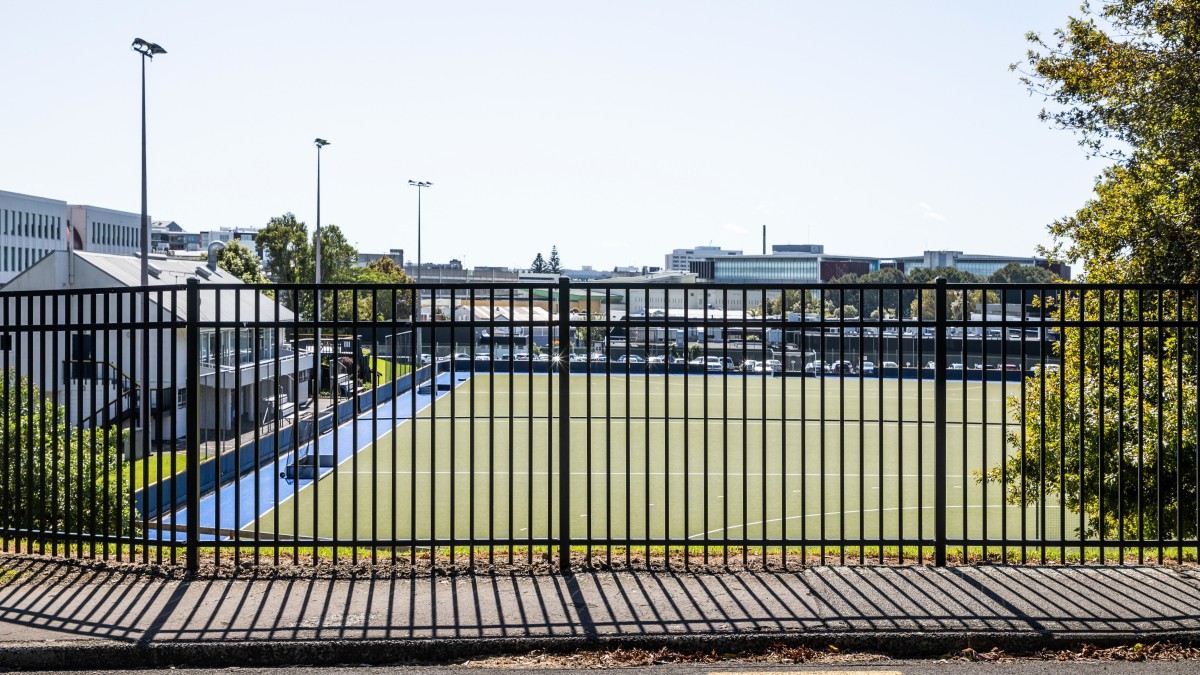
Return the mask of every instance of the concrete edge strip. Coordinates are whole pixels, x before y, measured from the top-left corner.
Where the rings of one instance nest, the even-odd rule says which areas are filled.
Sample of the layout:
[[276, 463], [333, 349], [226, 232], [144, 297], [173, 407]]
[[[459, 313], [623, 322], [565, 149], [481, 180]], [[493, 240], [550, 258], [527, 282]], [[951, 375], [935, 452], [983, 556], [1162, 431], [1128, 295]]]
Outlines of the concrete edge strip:
[[995, 647], [1013, 654], [1026, 654], [1045, 649], [1077, 648], [1084, 644], [1102, 647], [1169, 641], [1186, 645], [1200, 645], [1200, 630], [1137, 632], [1039, 632], [1035, 631], [947, 632], [798, 632], [719, 634], [662, 634], [658, 635], [399, 639], [357, 639], [286, 641], [253, 640], [236, 642], [218, 641], [125, 642], [99, 641], [48, 643], [0, 643], [0, 669], [30, 670], [121, 669], [176, 666], [207, 667], [250, 667], [351, 664], [386, 664], [406, 662], [448, 662], [488, 656], [524, 654], [536, 650], [557, 654], [582, 649], [669, 649], [681, 652], [713, 652], [720, 654], [761, 651], [780, 646], [825, 649], [834, 644], [841, 652], [869, 652], [900, 658], [943, 656], [969, 647], [982, 653]]

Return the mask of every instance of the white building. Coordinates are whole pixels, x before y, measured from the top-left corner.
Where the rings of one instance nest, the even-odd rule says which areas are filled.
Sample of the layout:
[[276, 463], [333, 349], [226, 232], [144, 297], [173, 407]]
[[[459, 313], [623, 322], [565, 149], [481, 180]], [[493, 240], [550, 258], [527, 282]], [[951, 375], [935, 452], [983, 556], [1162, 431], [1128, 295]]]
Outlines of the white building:
[[[0, 330], [9, 364], [22, 376], [30, 376], [46, 396], [68, 410], [69, 422], [91, 424], [132, 419], [141, 391], [149, 391], [152, 440], [172, 448], [185, 438], [187, 343], [186, 291], [173, 289], [196, 277], [201, 283], [199, 321], [222, 323], [221, 329], [200, 329], [201, 432], [207, 437], [226, 436], [239, 427], [250, 431], [276, 408], [289, 409], [308, 400], [314, 364], [311, 350], [298, 352], [289, 342], [287, 328], [244, 328], [246, 321], [293, 322], [295, 316], [262, 294], [232, 289], [217, 291], [203, 288], [207, 283], [242, 284], [236, 277], [197, 261], [151, 256], [149, 314], [142, 316], [142, 295], [131, 290], [140, 287], [140, 258], [66, 250], [54, 252], [10, 282], [0, 296], [0, 314], [9, 320]], [[18, 316], [24, 325], [39, 326], [35, 332], [5, 332]], [[144, 320], [164, 328], [131, 329], [123, 327]], [[96, 294], [60, 294], [52, 291], [94, 289]], [[38, 294], [14, 295], [8, 291], [42, 291]], [[135, 439], [135, 453], [142, 447]]]
[[[257, 228], [224, 227], [217, 230], [199, 231], [200, 241], [199, 250], [206, 250], [211, 243], [216, 242], [228, 243], [235, 240], [240, 242], [249, 249], [257, 254], [256, 247]], [[265, 253], [259, 254], [261, 258]]]
[[0, 285], [3, 285], [40, 260], [53, 252], [67, 250], [67, 204], [63, 201], [8, 192], [0, 191]]
[[743, 252], [739, 250], [728, 250], [712, 246], [699, 246], [689, 249], [676, 249], [665, 256], [665, 269], [669, 271], [681, 271], [686, 272], [690, 271], [690, 262], [706, 259], [725, 256], [740, 256]]
[[75, 236], [74, 248], [91, 252], [121, 255], [135, 255], [141, 252], [141, 218], [139, 214], [86, 205], [69, 205], [67, 209], [68, 223]]

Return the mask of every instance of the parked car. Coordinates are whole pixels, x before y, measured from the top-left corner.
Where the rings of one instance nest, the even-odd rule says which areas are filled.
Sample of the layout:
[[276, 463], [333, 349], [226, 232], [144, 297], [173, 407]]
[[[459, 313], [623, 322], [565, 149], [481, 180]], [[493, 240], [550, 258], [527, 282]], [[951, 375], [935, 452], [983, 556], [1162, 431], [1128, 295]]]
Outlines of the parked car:
[[865, 375], [874, 375], [876, 370], [875, 364], [872, 361], [866, 360], [861, 363], [861, 372]]
[[529, 354], [524, 352], [518, 352], [513, 355], [512, 360], [525, 362], [530, 360]]
[[804, 369], [806, 373], [820, 374], [824, 372], [824, 364], [819, 360], [815, 360], [805, 364]]
[[665, 356], [649, 356], [646, 361], [648, 363], [665, 363]]
[[888, 369], [895, 369], [899, 368], [898, 362], [890, 361], [883, 361], [881, 364], [881, 368]]
[[782, 373], [784, 369], [781, 361], [773, 359], [768, 359], [765, 363], [765, 368], [767, 372], [778, 373]]
[[830, 363], [826, 368], [826, 372], [832, 374], [838, 374], [847, 375], [856, 373], [856, 368], [851, 362], [843, 360], [838, 360]]
[[635, 354], [628, 354], [630, 355], [621, 354], [616, 360], [617, 363], [645, 363], [644, 359], [640, 356]]

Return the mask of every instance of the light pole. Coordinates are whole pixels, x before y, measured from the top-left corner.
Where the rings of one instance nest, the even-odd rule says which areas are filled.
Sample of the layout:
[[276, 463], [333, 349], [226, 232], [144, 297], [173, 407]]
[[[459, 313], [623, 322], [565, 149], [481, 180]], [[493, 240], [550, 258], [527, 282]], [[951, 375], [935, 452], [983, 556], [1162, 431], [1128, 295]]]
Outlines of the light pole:
[[320, 166], [321, 149], [325, 146], [330, 144], [330, 142], [321, 138], [317, 138], [313, 141], [317, 149], [317, 192], [316, 225], [315, 256], [316, 262], [315, 279], [315, 283], [319, 285], [322, 281], [321, 258], [321, 198], [320, 179], [321, 175]]
[[[421, 194], [424, 188], [432, 187], [432, 182], [408, 180], [408, 184], [417, 188], [418, 194], [417, 251], [417, 266], [415, 279], [417, 284], [416, 295], [417, 305], [415, 319], [419, 321], [422, 302], [422, 291], [420, 287], [421, 273]], [[417, 352], [415, 356], [414, 373], [422, 357], [421, 342], [421, 331], [417, 328]], [[431, 320], [432, 316], [432, 294], [431, 296]]]
[[[314, 315], [314, 370], [317, 375], [315, 379], [314, 404], [315, 435], [319, 435], [319, 422], [320, 406], [319, 397], [322, 377], [324, 373], [321, 360], [323, 351], [321, 343], [320, 322], [321, 294], [320, 285], [322, 281], [321, 258], [321, 215], [320, 165], [321, 149], [330, 143], [326, 140], [317, 137], [314, 141], [317, 151], [317, 199], [315, 249], [315, 264]], [[336, 357], [335, 349], [330, 358]], [[337, 384], [331, 381], [331, 388]]]
[[418, 211], [417, 234], [418, 241], [417, 248], [417, 261], [416, 280], [420, 282], [421, 266], [421, 193], [423, 188], [431, 187], [433, 183], [426, 181], [419, 181], [409, 180], [408, 185], [418, 188]]
[[141, 64], [141, 176], [141, 249], [140, 282], [143, 287], [148, 285], [149, 272], [148, 253], [150, 245], [150, 226], [148, 213], [147, 196], [146, 106], [146, 89], [145, 66], [147, 57], [152, 60], [155, 55], [165, 54], [166, 50], [157, 44], [146, 41], [140, 38], [136, 38], [131, 45], [132, 49], [142, 55]]

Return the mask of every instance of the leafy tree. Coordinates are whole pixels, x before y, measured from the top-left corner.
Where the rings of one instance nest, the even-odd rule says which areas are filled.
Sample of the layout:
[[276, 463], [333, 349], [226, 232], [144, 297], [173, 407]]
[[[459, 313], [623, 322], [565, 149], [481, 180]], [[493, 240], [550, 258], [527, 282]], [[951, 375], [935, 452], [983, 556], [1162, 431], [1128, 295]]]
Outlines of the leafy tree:
[[217, 259], [218, 266], [248, 284], [265, 284], [270, 282], [265, 273], [261, 262], [255, 253], [239, 240], [232, 240], [226, 244], [224, 248], [218, 252]]
[[547, 263], [540, 252], [538, 252], [530, 268], [530, 272], [537, 273], [544, 273], [549, 271], [549, 267]]
[[[857, 289], [844, 289], [844, 304], [856, 308], [861, 316], [878, 317], [881, 306], [888, 317], [895, 317], [900, 313], [902, 290], [882, 288], [880, 289], [867, 289], [861, 292]], [[830, 280], [834, 284], [867, 284], [896, 285], [905, 283], [904, 274], [895, 268], [882, 268], [862, 275], [851, 273]], [[909, 291], [905, 306], [915, 296], [915, 292]]]
[[585, 351], [590, 351], [593, 344], [605, 342], [605, 330], [599, 327], [591, 327], [581, 326], [576, 328], [575, 335], [575, 342], [583, 346]]
[[556, 246], [552, 246], [552, 248], [547, 265], [547, 269], [546, 271], [554, 273], [561, 273], [562, 269], [558, 252]]
[[[1026, 380], [1024, 408], [1012, 400], [1009, 408], [1022, 421], [1008, 439], [1015, 450], [1004, 465], [994, 467], [978, 479], [1003, 483], [1010, 503], [1033, 503], [1044, 495], [1058, 497], [1081, 518], [1084, 533], [1135, 538], [1189, 539], [1197, 537], [1197, 378], [1195, 318], [1198, 310], [1192, 292], [1061, 289], [1061, 300], [1046, 308], [1048, 315], [1069, 320], [1151, 322], [1174, 320], [1177, 324], [1147, 328], [1066, 326], [1054, 351], [1063, 361], [1060, 371], [1040, 373]], [[1196, 78], [1196, 46], [1200, 41], [1200, 8], [1191, 0], [1109, 0], [1094, 7], [1086, 5], [1048, 40], [1032, 33], [1022, 80], [1030, 92], [1052, 102], [1055, 109], [1041, 112], [1042, 119], [1077, 134], [1086, 152], [1115, 161], [1098, 178], [1094, 196], [1075, 213], [1049, 225], [1055, 243], [1047, 252], [1052, 258], [1083, 260], [1082, 280], [1097, 283], [1195, 283], [1200, 280], [1200, 252], [1195, 245], [1200, 231], [1200, 79]]]
[[130, 500], [122, 498], [117, 486], [119, 448], [125, 445], [126, 434], [114, 427], [78, 429], [67, 424], [63, 409], [41, 393], [26, 377], [19, 377], [10, 369], [0, 381], [0, 449], [7, 472], [0, 477], [0, 528], [106, 535], [129, 534]]
[[[265, 227], [260, 230], [256, 238], [256, 249], [261, 254], [265, 253], [267, 257], [265, 270], [269, 278], [280, 284], [291, 284], [304, 283], [312, 279], [313, 259], [314, 255], [308, 237], [306, 225], [289, 212], [281, 216], [272, 218]], [[297, 300], [295, 291], [280, 291], [280, 300], [287, 308], [297, 310]]]
[[1029, 266], [1013, 262], [998, 270], [988, 277], [988, 283], [1031, 284], [1043, 284], [1047, 285], [1062, 281], [1058, 275], [1043, 267]]
[[[342, 283], [354, 281], [357, 273], [358, 255], [357, 249], [349, 243], [337, 225], [330, 224], [321, 228], [321, 257], [322, 283]], [[315, 249], [316, 236], [314, 232], [311, 248]], [[315, 270], [315, 255], [314, 260], [309, 266], [309, 270]], [[315, 280], [315, 271], [309, 280]]]
[[[354, 306], [359, 320], [369, 320], [390, 321], [394, 319], [410, 319], [413, 302], [412, 289], [385, 288], [342, 291], [339, 295], [339, 320], [349, 320], [353, 316], [350, 307]], [[391, 257], [384, 257], [367, 264], [365, 268], [354, 269], [353, 283], [395, 287], [415, 283]]]
[[945, 277], [949, 283], [979, 283], [983, 281], [979, 276], [953, 267], [943, 267], [929, 268], [921, 267], [910, 270], [907, 275], [908, 283], [932, 283], [939, 277]]
[[[1063, 281], [1058, 275], [1045, 268], [1018, 264], [1014, 262], [1009, 264], [990, 275], [988, 279], [988, 283], [999, 284], [1039, 284], [1049, 287], [1053, 284]], [[1036, 304], [1043, 295], [1035, 290], [1022, 291], [1018, 290], [1006, 290], [1001, 293], [1005, 303], [1017, 303], [1029, 305]]]

